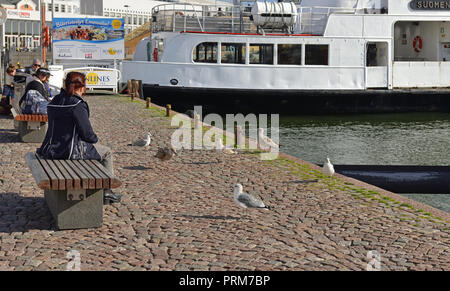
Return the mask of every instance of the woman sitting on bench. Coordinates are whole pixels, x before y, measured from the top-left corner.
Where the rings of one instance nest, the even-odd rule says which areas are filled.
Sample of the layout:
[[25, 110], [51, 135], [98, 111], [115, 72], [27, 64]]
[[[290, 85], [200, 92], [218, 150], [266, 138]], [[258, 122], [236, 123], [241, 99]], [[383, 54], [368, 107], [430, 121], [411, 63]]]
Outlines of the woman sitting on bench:
[[[92, 128], [89, 118], [89, 108], [87, 103], [82, 99], [82, 95], [86, 92], [86, 78], [84, 74], [77, 72], [71, 72], [66, 76], [65, 83], [65, 89], [51, 101], [47, 108], [48, 114], [48, 131], [41, 147], [37, 150], [37, 154], [45, 159], [66, 160], [100, 160], [98, 161], [114, 175], [112, 150], [107, 147], [97, 144], [98, 138]], [[106, 189], [104, 197], [105, 204], [120, 201], [121, 196], [113, 193], [111, 189]]]

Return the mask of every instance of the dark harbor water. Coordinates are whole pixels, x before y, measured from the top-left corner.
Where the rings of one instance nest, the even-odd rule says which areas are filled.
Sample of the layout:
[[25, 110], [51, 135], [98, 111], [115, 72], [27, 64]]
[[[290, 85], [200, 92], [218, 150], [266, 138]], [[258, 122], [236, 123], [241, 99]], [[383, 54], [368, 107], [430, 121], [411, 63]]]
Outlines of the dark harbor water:
[[[386, 114], [364, 115], [322, 116], [306, 116], [280, 117], [280, 137], [281, 151], [313, 163], [322, 164], [328, 156], [333, 164], [354, 165], [415, 165], [450, 166], [450, 114], [428, 113], [415, 113], [413, 114]], [[450, 213], [450, 194], [401, 194], [407, 197]]]

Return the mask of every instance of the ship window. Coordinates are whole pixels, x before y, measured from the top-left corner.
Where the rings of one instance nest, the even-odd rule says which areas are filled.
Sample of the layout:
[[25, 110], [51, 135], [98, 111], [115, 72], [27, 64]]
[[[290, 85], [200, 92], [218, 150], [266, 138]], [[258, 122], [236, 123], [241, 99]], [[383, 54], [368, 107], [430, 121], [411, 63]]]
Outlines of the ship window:
[[273, 44], [250, 44], [249, 51], [250, 64], [263, 64], [272, 65], [273, 63]]
[[366, 66], [368, 67], [383, 66], [387, 66], [388, 64], [388, 46], [386, 42], [368, 42], [366, 48]]
[[302, 45], [300, 44], [278, 44], [278, 64], [283, 65], [301, 65], [302, 53]]
[[245, 64], [245, 60], [246, 56], [245, 55], [246, 45], [242, 43], [222, 43], [221, 48], [221, 63], [226, 63]]
[[328, 65], [328, 52], [329, 46], [327, 45], [305, 45], [305, 65]]
[[204, 42], [196, 46], [193, 52], [193, 58], [194, 62], [207, 63], [216, 63], [217, 61], [217, 43], [209, 42]]

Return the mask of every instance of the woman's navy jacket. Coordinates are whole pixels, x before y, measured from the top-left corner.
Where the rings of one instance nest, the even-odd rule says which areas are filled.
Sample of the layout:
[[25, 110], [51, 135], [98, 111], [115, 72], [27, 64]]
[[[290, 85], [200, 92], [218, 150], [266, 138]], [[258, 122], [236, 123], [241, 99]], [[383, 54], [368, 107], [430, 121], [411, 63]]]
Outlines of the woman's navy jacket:
[[93, 145], [98, 142], [98, 138], [92, 128], [89, 118], [89, 108], [87, 103], [78, 95], [70, 96], [62, 89], [60, 94], [55, 97], [50, 103], [47, 108], [48, 114], [48, 131], [41, 147], [37, 150], [37, 154], [46, 159], [62, 159], [85, 160], [101, 160], [100, 156]]

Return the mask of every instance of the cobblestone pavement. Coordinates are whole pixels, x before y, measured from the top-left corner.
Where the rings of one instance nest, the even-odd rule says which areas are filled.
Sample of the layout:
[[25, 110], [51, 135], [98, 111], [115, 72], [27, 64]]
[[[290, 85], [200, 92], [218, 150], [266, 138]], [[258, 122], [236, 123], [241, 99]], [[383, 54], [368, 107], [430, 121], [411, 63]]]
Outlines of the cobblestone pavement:
[[[183, 151], [170, 162], [162, 162], [153, 157], [157, 147], [169, 141], [172, 131], [168, 118], [162, 117], [157, 110], [147, 111], [142, 101], [129, 102], [127, 98], [115, 96], [90, 96], [85, 98], [90, 105], [92, 122], [102, 144], [113, 147], [116, 173], [123, 182], [123, 186], [116, 191], [123, 195], [123, 203], [105, 206], [103, 227], [89, 230], [57, 231], [43, 197], [43, 191], [37, 187], [24, 160], [25, 153], [35, 150], [38, 145], [20, 143], [11, 118], [0, 118], [0, 270], [64, 270], [68, 263], [67, 253], [73, 249], [81, 253], [81, 270], [365, 270], [369, 261], [368, 252], [374, 250], [381, 255], [381, 270], [450, 270], [449, 225], [448, 218], [440, 217], [338, 178], [325, 178], [308, 165], [283, 158], [272, 162], [261, 162], [256, 154], [225, 155], [211, 151]], [[258, 196], [274, 208], [270, 211], [248, 211], [248, 217], [234, 204], [232, 197], [233, 184], [242, 182], [245, 191]], [[151, 147], [146, 149], [127, 146], [138, 136], [143, 137], [148, 130], [154, 135]], [[303, 178], [319, 178], [319, 183], [301, 183]]]

